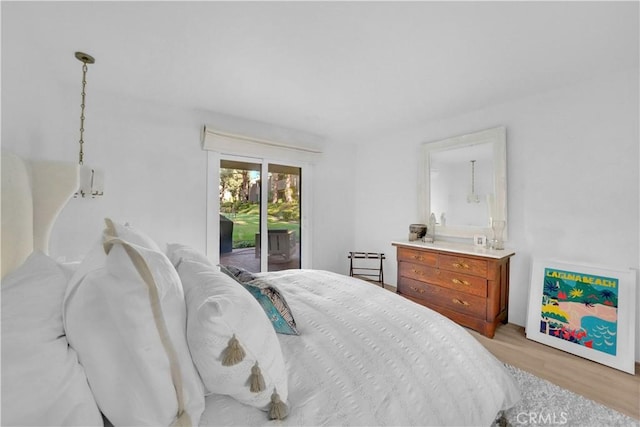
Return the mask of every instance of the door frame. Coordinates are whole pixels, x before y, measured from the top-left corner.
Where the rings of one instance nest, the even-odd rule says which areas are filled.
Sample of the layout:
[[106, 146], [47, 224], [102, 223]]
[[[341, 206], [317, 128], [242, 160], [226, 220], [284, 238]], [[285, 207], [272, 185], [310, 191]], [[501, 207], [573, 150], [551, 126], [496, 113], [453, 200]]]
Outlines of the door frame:
[[[220, 207], [219, 193], [220, 165], [220, 160], [233, 160], [261, 164], [261, 179], [263, 183], [261, 187], [261, 193], [264, 186], [264, 180], [268, 175], [268, 164], [277, 164], [301, 168], [300, 211], [300, 243], [300, 269], [312, 269], [312, 246], [311, 242], [312, 226], [312, 218], [309, 200], [312, 193], [312, 180], [313, 170], [312, 163], [225, 154], [214, 151], [207, 151], [207, 185], [206, 222], [206, 255], [216, 265], [220, 263], [219, 243], [220, 235], [219, 217]], [[268, 233], [261, 233], [260, 271], [266, 273], [268, 266]], [[260, 230], [267, 230], [267, 209], [268, 197], [261, 197], [261, 207]]]

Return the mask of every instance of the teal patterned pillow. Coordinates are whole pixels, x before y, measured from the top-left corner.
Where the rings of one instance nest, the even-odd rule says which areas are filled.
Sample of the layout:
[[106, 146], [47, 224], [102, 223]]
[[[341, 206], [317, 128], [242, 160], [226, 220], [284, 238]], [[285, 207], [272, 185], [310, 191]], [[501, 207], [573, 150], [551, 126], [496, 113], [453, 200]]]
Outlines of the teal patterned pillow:
[[265, 283], [261, 283], [260, 279], [254, 279], [253, 281], [247, 282], [242, 284], [258, 301], [273, 324], [274, 328], [277, 333], [291, 335], [299, 335], [294, 317], [293, 316], [291, 310], [286, 301], [278, 289], [271, 285]]
[[221, 271], [234, 279], [242, 284], [255, 279], [255, 275], [249, 271], [239, 267], [228, 265], [224, 265], [220, 264], [219, 266]]
[[232, 266], [219, 265], [221, 271], [234, 279], [248, 290], [257, 300], [271, 321], [277, 333], [291, 335], [299, 335], [292, 313], [285, 299], [278, 289], [273, 286], [263, 282], [252, 273], [240, 267]]

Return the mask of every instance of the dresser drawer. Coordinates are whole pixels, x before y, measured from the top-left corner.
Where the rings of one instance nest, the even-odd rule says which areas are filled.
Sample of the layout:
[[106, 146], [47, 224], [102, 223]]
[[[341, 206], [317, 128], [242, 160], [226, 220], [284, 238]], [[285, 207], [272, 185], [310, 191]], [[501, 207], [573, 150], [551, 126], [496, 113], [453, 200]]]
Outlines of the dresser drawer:
[[481, 277], [473, 276], [456, 272], [452, 272], [444, 270], [437, 270], [437, 271], [430, 280], [430, 282], [446, 288], [452, 289], [460, 292], [478, 296], [483, 298], [487, 298], [487, 279]]
[[437, 285], [457, 291], [483, 297], [487, 297], [487, 280], [480, 277], [442, 270], [424, 265], [407, 262], [399, 262], [399, 276]]
[[398, 248], [397, 255], [398, 261], [404, 261], [422, 264], [435, 267], [437, 263], [437, 254], [435, 253], [405, 248]]
[[402, 294], [412, 297], [418, 300], [424, 301], [425, 305], [435, 305], [447, 308], [461, 313], [478, 317], [484, 318], [486, 314], [486, 299], [478, 296], [462, 293], [446, 288], [406, 278], [403, 278], [398, 285], [398, 291]]
[[430, 301], [430, 295], [433, 293], [429, 291], [431, 286], [433, 286], [423, 282], [404, 277], [402, 277], [399, 281], [397, 285], [397, 292], [401, 294], [415, 298], [421, 300]]
[[443, 254], [438, 254], [437, 259], [438, 267], [443, 270], [451, 271], [485, 278], [487, 277], [488, 267], [487, 261], [478, 259], [468, 258], [462, 256]]
[[431, 267], [426, 265], [403, 261], [399, 263], [399, 270], [398, 272], [400, 276], [410, 278], [416, 280], [428, 282], [433, 282], [437, 280], [438, 272], [439, 272], [435, 267]]

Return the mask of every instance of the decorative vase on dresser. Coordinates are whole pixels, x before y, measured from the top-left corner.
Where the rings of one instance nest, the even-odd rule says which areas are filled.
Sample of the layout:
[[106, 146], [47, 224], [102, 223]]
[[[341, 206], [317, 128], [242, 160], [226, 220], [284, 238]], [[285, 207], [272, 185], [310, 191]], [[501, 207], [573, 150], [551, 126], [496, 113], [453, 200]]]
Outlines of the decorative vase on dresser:
[[391, 242], [397, 249], [397, 293], [415, 302], [435, 310], [461, 325], [475, 330], [490, 338], [494, 336], [495, 330], [499, 322], [507, 323], [508, 317], [509, 283], [509, 267], [510, 259], [515, 253], [509, 250], [493, 250], [471, 245], [445, 242], [428, 243], [416, 242]]

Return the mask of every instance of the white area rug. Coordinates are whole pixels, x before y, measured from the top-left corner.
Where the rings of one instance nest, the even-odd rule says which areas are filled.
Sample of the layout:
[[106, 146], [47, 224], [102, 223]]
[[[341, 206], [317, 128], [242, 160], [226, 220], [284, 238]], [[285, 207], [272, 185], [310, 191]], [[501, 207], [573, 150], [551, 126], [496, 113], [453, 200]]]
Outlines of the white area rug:
[[634, 419], [600, 404], [512, 366], [504, 364], [513, 375], [520, 387], [523, 399], [514, 407], [504, 413], [509, 426], [566, 426], [589, 427], [622, 426], [640, 426], [640, 420]]

